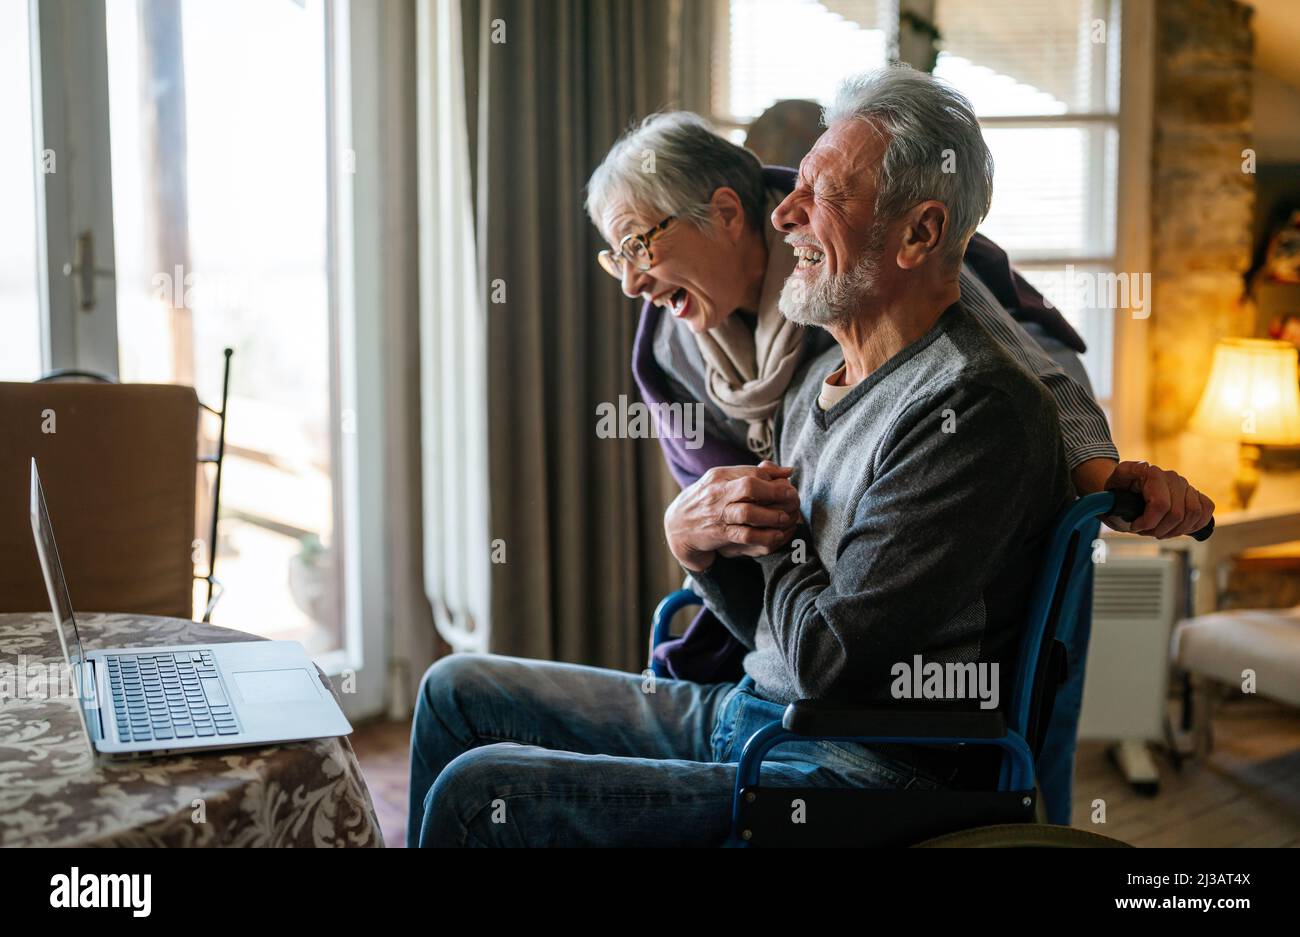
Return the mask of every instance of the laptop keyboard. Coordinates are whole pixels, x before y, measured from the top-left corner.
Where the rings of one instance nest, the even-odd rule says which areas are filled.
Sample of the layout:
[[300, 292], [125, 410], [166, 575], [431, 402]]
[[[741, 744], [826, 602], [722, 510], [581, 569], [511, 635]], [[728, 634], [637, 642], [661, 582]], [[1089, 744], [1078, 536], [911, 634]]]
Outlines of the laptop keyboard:
[[239, 733], [240, 729], [229, 701], [226, 697], [210, 650], [169, 653], [110, 655], [105, 657], [119, 740], [124, 742], [157, 741], [211, 737], [214, 741]]

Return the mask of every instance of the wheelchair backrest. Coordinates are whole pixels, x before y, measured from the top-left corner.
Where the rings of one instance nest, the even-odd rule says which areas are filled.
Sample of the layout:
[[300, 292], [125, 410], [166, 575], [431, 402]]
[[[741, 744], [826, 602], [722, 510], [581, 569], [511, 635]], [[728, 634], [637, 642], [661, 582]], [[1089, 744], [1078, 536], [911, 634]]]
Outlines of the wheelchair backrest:
[[1046, 731], [1047, 713], [1040, 712], [1036, 704], [1055, 691], [1048, 683], [1057, 679], [1056, 669], [1050, 665], [1054, 640], [1067, 640], [1075, 627], [1085, 588], [1090, 587], [1093, 544], [1099, 532], [1099, 517], [1111, 513], [1116, 499], [1112, 492], [1101, 492], [1076, 500], [1058, 515], [1048, 542], [1046, 553], [1033, 587], [1027, 616], [1018, 651], [1010, 705], [1007, 711], [1008, 728], [1019, 733], [1036, 752]]

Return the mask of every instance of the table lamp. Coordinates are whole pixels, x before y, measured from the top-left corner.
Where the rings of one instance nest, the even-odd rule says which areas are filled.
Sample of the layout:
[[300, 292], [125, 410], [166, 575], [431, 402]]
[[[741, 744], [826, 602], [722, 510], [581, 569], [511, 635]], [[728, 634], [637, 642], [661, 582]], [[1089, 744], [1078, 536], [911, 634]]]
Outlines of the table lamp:
[[1225, 338], [1216, 345], [1209, 379], [1190, 424], [1192, 431], [1239, 442], [1240, 448], [1239, 466], [1234, 481], [1235, 507], [1246, 509], [1259, 481], [1260, 445], [1300, 445], [1300, 378], [1297, 367], [1297, 348], [1289, 342], [1257, 339]]

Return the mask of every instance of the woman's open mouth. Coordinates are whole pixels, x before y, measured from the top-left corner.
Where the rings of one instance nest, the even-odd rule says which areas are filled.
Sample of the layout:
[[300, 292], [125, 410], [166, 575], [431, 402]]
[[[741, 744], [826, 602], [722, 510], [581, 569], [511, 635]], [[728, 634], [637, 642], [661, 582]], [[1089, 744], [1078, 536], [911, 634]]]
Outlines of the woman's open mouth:
[[692, 299], [688, 291], [684, 288], [678, 288], [669, 298], [668, 307], [673, 315], [678, 318], [684, 318], [691, 309], [693, 305]]

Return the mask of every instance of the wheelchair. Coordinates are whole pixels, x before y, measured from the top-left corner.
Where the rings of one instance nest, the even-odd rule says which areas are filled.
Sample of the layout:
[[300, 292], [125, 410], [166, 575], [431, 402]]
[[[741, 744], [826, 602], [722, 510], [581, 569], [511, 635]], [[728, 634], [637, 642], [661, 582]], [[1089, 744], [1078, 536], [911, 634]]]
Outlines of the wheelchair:
[[[1004, 711], [945, 711], [940, 707], [906, 709], [843, 705], [801, 699], [788, 705], [781, 721], [770, 723], [753, 734], [742, 748], [733, 797], [731, 830], [727, 845], [747, 847], [860, 847], [864, 846], [977, 847], [1128, 847], [1122, 842], [1102, 835], [1044, 822], [1033, 766], [1047, 730], [1057, 687], [1065, 678], [1065, 638], [1071, 634], [1091, 584], [1091, 554], [1102, 516], [1136, 519], [1145, 509], [1140, 496], [1125, 492], [1101, 492], [1076, 500], [1058, 515], [1031, 595], [1027, 620], [1021, 634], [1010, 702]], [[890, 790], [843, 788], [761, 787], [760, 770], [764, 757], [776, 746], [792, 740], [927, 746], [992, 746], [1002, 752], [998, 781], [993, 789]], [[653, 615], [650, 640], [650, 668], [657, 678], [671, 678], [653, 651], [670, 637], [670, 621], [679, 610], [703, 602], [693, 591], [684, 588], [663, 598]], [[802, 802], [801, 822], [792, 822], [793, 802]], [[1211, 534], [1214, 521], [1193, 535], [1201, 541]]]

